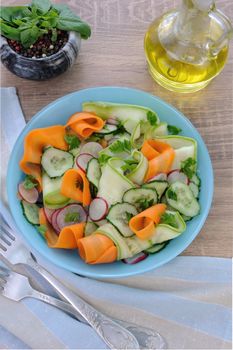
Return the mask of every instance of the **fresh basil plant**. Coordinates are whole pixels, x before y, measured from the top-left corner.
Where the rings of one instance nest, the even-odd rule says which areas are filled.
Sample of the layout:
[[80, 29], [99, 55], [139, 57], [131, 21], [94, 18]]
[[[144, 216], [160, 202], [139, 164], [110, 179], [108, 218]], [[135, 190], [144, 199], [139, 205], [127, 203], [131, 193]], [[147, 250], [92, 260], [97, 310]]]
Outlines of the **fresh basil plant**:
[[2, 6], [1, 8], [0, 21], [0, 25], [1, 35], [2, 35], [9, 39], [19, 41], [26, 49], [32, 45], [42, 36], [50, 31], [53, 33], [51, 39], [54, 43], [57, 38], [57, 30], [72, 31], [78, 32], [83, 39], [88, 39], [91, 34], [91, 29], [89, 25], [81, 20], [67, 5], [59, 4], [55, 5], [48, 0], [32, 0], [31, 5], [27, 6], [6, 7]]

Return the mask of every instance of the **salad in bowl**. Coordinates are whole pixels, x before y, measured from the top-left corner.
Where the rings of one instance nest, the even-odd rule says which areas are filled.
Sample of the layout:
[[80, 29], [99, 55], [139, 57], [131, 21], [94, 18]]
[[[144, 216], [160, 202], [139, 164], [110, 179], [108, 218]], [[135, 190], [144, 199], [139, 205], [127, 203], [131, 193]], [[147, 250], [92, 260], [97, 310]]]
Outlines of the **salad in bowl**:
[[186, 231], [186, 223], [199, 214], [201, 209], [198, 200], [201, 182], [197, 172], [197, 143], [195, 139], [178, 135], [181, 130], [177, 127], [160, 121], [156, 111], [143, 106], [95, 101], [87, 101], [82, 104], [82, 110], [71, 115], [65, 125], [56, 125], [30, 130], [24, 140], [24, 153], [19, 165], [25, 176], [24, 180], [18, 184], [18, 195], [25, 218], [37, 228], [38, 234], [42, 235], [51, 249], [76, 249], [86, 264], [104, 264], [120, 260], [124, 263], [133, 264], [145, 259], [149, 254], [154, 254], [164, 249], [169, 242]]

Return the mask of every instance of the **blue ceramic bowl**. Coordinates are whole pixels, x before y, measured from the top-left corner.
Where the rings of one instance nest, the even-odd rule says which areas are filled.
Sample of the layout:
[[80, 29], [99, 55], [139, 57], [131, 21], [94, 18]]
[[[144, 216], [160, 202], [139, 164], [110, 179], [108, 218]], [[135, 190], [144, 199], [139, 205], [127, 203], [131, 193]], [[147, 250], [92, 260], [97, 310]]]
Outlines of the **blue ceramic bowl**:
[[[213, 191], [213, 171], [211, 161], [206, 147], [200, 135], [188, 119], [185, 118], [180, 112], [170, 105], [158, 98], [147, 93], [134, 89], [118, 87], [98, 87], [78, 91], [65, 96], [51, 103], [34, 116], [21, 133], [14, 147], [9, 163], [7, 181], [7, 188], [9, 203], [12, 214], [23, 237], [30, 246], [57, 265], [76, 273], [93, 278], [116, 278], [130, 276], [148, 271], [164, 264], [171, 260], [184, 251], [194, 239], [200, 231], [208, 215], [212, 201]], [[140, 263], [133, 265], [128, 265], [121, 262], [102, 265], [87, 265], [80, 259], [76, 251], [52, 249], [48, 248], [46, 243], [33, 226], [26, 221], [22, 213], [22, 209], [17, 198], [17, 185], [23, 178], [23, 174], [19, 167], [19, 162], [23, 154], [23, 146], [24, 138], [30, 130], [57, 124], [65, 124], [68, 118], [74, 113], [81, 110], [82, 102], [90, 100], [105, 101], [120, 103], [136, 104], [148, 107], [157, 112], [162, 122], [163, 120], [182, 129], [182, 134], [196, 139], [198, 146], [198, 168], [202, 183], [200, 195], [201, 213], [190, 222], [188, 222], [186, 231], [180, 236], [170, 242], [165, 249], [158, 253], [150, 256]]]

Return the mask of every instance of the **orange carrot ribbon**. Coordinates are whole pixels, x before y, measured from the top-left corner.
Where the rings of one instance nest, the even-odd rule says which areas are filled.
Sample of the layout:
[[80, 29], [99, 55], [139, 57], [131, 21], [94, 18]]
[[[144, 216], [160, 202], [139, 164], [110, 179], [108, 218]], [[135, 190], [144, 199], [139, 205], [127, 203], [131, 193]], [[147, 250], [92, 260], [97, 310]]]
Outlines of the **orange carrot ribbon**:
[[45, 225], [47, 229], [45, 233], [45, 237], [49, 247], [51, 248], [55, 248], [72, 249], [78, 248], [78, 241], [83, 237], [84, 233], [85, 223], [80, 223], [67, 226], [62, 229], [58, 235], [52, 227], [46, 218], [43, 207], [41, 208], [39, 212], [39, 219], [40, 225]]
[[151, 140], [153, 139], [149, 140], [145, 140], [143, 145], [141, 151], [144, 155], [149, 161], [148, 169], [144, 180], [147, 181], [153, 177], [160, 173], [167, 173], [170, 171], [175, 155], [174, 149], [169, 145], [166, 143], [156, 140]]
[[65, 133], [65, 127], [60, 125], [48, 127], [47, 128], [35, 129], [28, 133], [24, 140], [24, 153], [23, 157], [19, 163], [20, 167], [24, 173], [34, 176], [38, 182], [42, 189], [41, 168], [41, 158], [43, 150], [46, 146], [52, 146], [58, 148], [62, 150], [67, 150], [68, 146], [64, 139]]
[[70, 117], [66, 125], [67, 126], [69, 127], [75, 132], [82, 138], [86, 138], [90, 136], [94, 132], [96, 132], [102, 129], [105, 123], [101, 118], [92, 113], [86, 112], [77, 112]]
[[78, 245], [80, 257], [87, 263], [92, 264], [109, 263], [115, 261], [117, 258], [117, 249], [112, 240], [103, 234], [96, 233], [89, 236], [87, 236], [83, 238], [78, 241]]
[[155, 225], [157, 225], [160, 221], [161, 215], [165, 212], [166, 208], [166, 204], [160, 203], [162, 204], [157, 204], [149, 208], [138, 214], [130, 219], [129, 224], [130, 229], [141, 239], [147, 239], [151, 237], [154, 231]]
[[65, 173], [62, 179], [61, 190], [61, 194], [65, 196], [80, 202], [84, 205], [89, 205], [91, 201], [90, 187], [89, 182], [86, 176], [82, 170], [76, 169], [70, 169], [65, 172]]

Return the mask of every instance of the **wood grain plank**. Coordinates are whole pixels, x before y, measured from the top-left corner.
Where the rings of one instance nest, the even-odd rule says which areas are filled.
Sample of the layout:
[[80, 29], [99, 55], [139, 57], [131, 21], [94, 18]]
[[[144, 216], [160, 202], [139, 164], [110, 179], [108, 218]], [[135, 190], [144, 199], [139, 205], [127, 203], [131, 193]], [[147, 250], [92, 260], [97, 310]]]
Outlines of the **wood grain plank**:
[[[77, 90], [93, 86], [110, 85], [126, 86], [140, 89], [158, 96], [174, 106], [187, 116], [200, 132], [209, 150], [213, 164], [215, 176], [215, 189], [213, 205], [205, 225], [196, 239], [185, 251], [183, 255], [202, 255], [232, 257], [233, 207], [232, 201], [233, 193], [232, 179], [233, 119], [233, 51], [231, 42], [228, 62], [223, 71], [208, 87], [201, 91], [191, 94], [180, 94], [167, 91], [154, 82], [148, 73], [143, 48], [143, 40], [145, 32], [150, 22], [155, 18], [179, 4], [181, 0], [84, 0], [56, 1], [56, 3], [65, 2], [73, 8], [80, 16], [92, 25], [92, 37], [87, 41], [82, 41], [82, 49], [77, 61], [71, 69], [61, 76], [46, 82], [35, 82], [20, 79], [8, 72], [5, 68], [1, 67], [1, 78], [2, 86], [17, 86], [23, 110], [27, 120], [43, 107], [54, 100], [64, 95]], [[217, 7], [229, 16], [233, 21], [233, 11], [232, 0], [217, 0]], [[2, 5], [24, 4], [28, 1], [2, 0]]]

